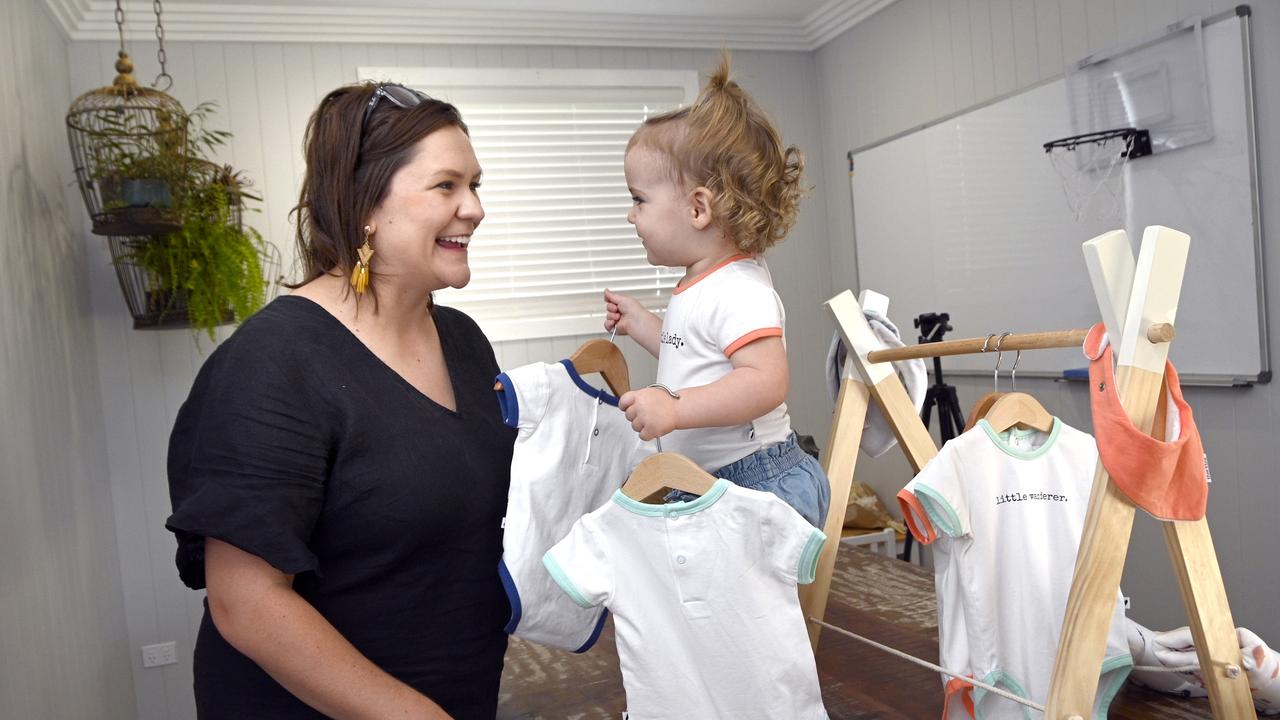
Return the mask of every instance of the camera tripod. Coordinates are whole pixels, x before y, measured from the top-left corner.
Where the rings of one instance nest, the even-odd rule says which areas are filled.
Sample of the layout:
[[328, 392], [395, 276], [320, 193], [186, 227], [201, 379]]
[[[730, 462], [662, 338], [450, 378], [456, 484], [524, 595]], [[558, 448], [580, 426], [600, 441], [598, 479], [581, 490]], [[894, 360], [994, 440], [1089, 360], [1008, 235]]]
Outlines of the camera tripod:
[[[940, 442], [939, 447], [963, 431], [965, 420], [959, 405], [955, 387], [944, 382], [940, 357], [934, 357], [934, 382], [927, 390], [921, 415], [924, 425], [928, 428], [933, 407], [938, 407]], [[919, 343], [935, 343], [942, 341], [944, 333], [953, 329], [949, 322], [949, 313], [925, 313], [914, 319], [913, 323], [915, 327], [920, 329]]]
[[[960, 408], [955, 387], [944, 382], [940, 357], [933, 357], [933, 383], [927, 390], [921, 413], [922, 423], [928, 428], [933, 409], [937, 406], [939, 425], [940, 447], [963, 431], [965, 420]], [[919, 343], [935, 343], [942, 341], [944, 333], [952, 330], [948, 313], [923, 313], [913, 320], [914, 326], [920, 330]], [[904, 545], [903, 559], [909, 561], [913, 537], [908, 532]]]

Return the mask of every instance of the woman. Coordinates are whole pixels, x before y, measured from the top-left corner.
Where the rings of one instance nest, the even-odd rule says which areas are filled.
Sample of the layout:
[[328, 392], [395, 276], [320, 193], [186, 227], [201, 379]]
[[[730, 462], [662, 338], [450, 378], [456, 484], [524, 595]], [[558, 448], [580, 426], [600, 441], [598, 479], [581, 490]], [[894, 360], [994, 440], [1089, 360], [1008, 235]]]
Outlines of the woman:
[[292, 295], [279, 298], [244, 323], [204, 364], [176, 421], [170, 443], [169, 476], [174, 513], [166, 525], [179, 537], [178, 568], [185, 583], [209, 591], [195, 651], [195, 699], [201, 718], [494, 718], [506, 639], [502, 626], [510, 613], [497, 574], [514, 433], [503, 424], [491, 388], [498, 369], [490, 346], [479, 328], [461, 312], [432, 305], [431, 291], [468, 283], [467, 243], [484, 215], [477, 193], [481, 171], [457, 109], [394, 84], [342, 86], [325, 97], [309, 121], [305, 145], [307, 167], [297, 211], [299, 248], [307, 276]]

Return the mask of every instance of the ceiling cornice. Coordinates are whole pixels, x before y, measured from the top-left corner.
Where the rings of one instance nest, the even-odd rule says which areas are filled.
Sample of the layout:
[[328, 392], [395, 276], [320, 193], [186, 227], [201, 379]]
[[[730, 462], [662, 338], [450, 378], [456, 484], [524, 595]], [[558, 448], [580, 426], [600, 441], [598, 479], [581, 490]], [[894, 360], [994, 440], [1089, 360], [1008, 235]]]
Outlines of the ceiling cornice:
[[87, 3], [87, 0], [45, 0], [45, 4], [50, 14], [67, 36], [71, 37], [73, 31], [83, 19], [82, 4]]
[[[608, 13], [421, 9], [382, 7], [306, 7], [278, 4], [241, 5], [173, 0], [164, 9], [165, 37], [168, 41], [291, 42], [596, 46], [613, 47], [731, 48], [755, 50], [812, 51], [895, 0], [830, 0], [801, 21]], [[117, 40], [113, 0], [43, 0], [70, 40]], [[154, 38], [151, 3], [126, 2], [126, 39], [147, 40]]]
[[894, 0], [831, 0], [806, 17], [803, 23], [804, 32], [810, 43], [809, 49], [816, 49], [896, 1]]

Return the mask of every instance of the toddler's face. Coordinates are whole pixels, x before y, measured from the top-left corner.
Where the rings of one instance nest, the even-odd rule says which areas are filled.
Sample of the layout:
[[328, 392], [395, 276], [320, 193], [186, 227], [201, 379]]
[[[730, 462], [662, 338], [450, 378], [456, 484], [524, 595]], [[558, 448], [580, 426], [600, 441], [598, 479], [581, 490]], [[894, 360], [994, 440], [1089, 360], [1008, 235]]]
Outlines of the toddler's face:
[[624, 172], [633, 202], [627, 221], [634, 225], [646, 251], [648, 262], [653, 265], [672, 267], [687, 267], [698, 259], [693, 239], [692, 208], [688, 196], [672, 178], [669, 168], [661, 154], [649, 148], [635, 146], [627, 153], [624, 160]]

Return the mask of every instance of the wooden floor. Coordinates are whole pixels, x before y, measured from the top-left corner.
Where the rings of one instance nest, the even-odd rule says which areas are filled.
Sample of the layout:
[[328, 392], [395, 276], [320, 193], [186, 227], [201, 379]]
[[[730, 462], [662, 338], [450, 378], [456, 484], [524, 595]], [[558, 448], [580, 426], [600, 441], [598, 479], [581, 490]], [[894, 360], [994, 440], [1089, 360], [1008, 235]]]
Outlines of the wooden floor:
[[[932, 571], [871, 553], [859, 547], [843, 546], [837, 560], [826, 621], [925, 659], [937, 659], [937, 627]], [[626, 706], [611, 622], [594, 648], [581, 655], [552, 650], [513, 638], [507, 655], [497, 720], [619, 718]], [[935, 673], [831, 631], [824, 631], [816, 659], [826, 708], [832, 720], [931, 720], [941, 716], [941, 682]], [[1207, 700], [1174, 698], [1128, 684], [1111, 708], [1111, 720], [1188, 720], [1211, 717]]]

